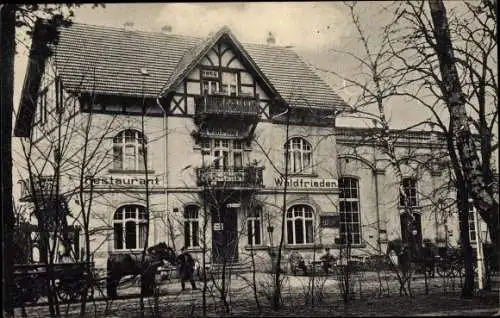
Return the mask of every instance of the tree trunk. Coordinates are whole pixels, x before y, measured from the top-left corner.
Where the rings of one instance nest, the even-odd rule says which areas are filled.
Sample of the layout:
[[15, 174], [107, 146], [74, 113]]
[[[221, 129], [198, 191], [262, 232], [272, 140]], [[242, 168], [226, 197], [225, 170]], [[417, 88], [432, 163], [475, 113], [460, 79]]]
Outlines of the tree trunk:
[[469, 237], [469, 219], [468, 198], [466, 188], [462, 185], [457, 186], [457, 202], [459, 219], [460, 244], [462, 252], [465, 272], [464, 283], [462, 290], [462, 297], [467, 298], [471, 298], [474, 293], [474, 280], [473, 255]]
[[12, 165], [11, 146], [13, 101], [14, 79], [15, 34], [15, 11], [16, 5], [12, 4], [1, 5], [1, 42], [2, 50], [1, 59], [1, 103], [0, 107], [1, 115], [0, 119], [1, 135], [1, 141], [0, 145], [1, 153], [1, 189], [0, 193], [1, 197], [1, 209], [3, 225], [2, 249], [4, 266], [2, 279], [4, 308], [6, 314], [10, 316], [14, 314], [13, 302], [14, 282], [14, 264], [13, 234], [15, 219], [12, 204]]
[[[484, 221], [488, 223], [488, 227], [493, 237], [500, 230], [500, 226], [498, 222], [499, 212], [498, 200], [495, 196], [493, 187], [487, 183], [487, 179], [482, 172], [481, 165], [470, 129], [465, 104], [465, 98], [460, 83], [458, 72], [456, 66], [446, 13], [446, 9], [442, 0], [429, 0], [429, 6], [432, 18], [435, 43], [434, 49], [438, 57], [441, 75], [444, 84], [443, 93], [450, 115], [450, 119], [453, 129], [456, 133], [456, 147], [458, 151], [464, 176], [469, 190], [469, 195], [474, 199], [474, 204]], [[492, 240], [498, 256], [499, 250], [498, 239]]]

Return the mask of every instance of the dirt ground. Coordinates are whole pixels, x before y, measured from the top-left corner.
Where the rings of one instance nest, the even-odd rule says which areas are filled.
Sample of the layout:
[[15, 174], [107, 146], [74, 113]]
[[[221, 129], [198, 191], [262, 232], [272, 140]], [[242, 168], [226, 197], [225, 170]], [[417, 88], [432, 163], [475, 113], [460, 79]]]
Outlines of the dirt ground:
[[[247, 317], [271, 316], [278, 317], [345, 316], [423, 316], [427, 315], [438, 316], [480, 316], [491, 315], [499, 310], [499, 297], [498, 292], [487, 293], [473, 299], [461, 299], [459, 292], [459, 281], [444, 281], [441, 277], [428, 280], [429, 295], [425, 295], [424, 280], [418, 276], [412, 283], [413, 297], [399, 295], [399, 285], [396, 278], [391, 275], [383, 276], [384, 290], [379, 295], [379, 286], [376, 274], [359, 276], [353, 286], [353, 298], [346, 305], [342, 300], [338, 281], [332, 278], [316, 278], [315, 288], [311, 290], [311, 279], [307, 277], [289, 276], [285, 278], [283, 292], [283, 306], [278, 312], [271, 309], [269, 300], [270, 288], [266, 288], [270, 281], [270, 275], [259, 274], [257, 278], [259, 291], [258, 298], [261, 308], [259, 312], [250, 283], [250, 275], [235, 276], [231, 282], [231, 292], [228, 298], [230, 305], [230, 313], [226, 312], [214, 285], [210, 283], [207, 295], [208, 315], [215, 317], [224, 316]], [[186, 317], [201, 316], [202, 292], [188, 290], [182, 293], [178, 280], [163, 281], [160, 287], [161, 296], [157, 300], [157, 317]], [[106, 312], [106, 302], [102, 301], [89, 304], [87, 317], [138, 317], [139, 300], [136, 298], [116, 300], [108, 303], [108, 311]], [[48, 317], [47, 306], [26, 308], [28, 317]], [[68, 317], [78, 317], [79, 304], [68, 305], [61, 305], [61, 311]], [[139, 292], [138, 286], [128, 282], [119, 291], [119, 295], [131, 295]], [[155, 302], [152, 297], [145, 300], [146, 317], [154, 317]], [[19, 317], [21, 312], [18, 308], [15, 315]], [[203, 285], [198, 281], [198, 288]]]

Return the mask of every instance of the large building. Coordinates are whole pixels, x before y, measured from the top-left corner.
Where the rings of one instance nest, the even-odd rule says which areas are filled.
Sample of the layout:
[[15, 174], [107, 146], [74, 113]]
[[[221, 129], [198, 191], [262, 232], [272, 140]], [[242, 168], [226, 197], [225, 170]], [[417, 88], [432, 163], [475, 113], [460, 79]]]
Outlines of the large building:
[[[184, 245], [199, 259], [205, 238], [210, 262], [219, 263], [225, 260], [245, 265], [252, 251], [262, 266], [270, 266], [269, 251], [278, 245], [283, 232], [285, 258], [295, 250], [307, 258], [329, 246], [335, 254], [343, 243], [350, 242], [355, 255], [375, 254], [388, 240], [407, 235], [407, 218], [399, 192], [400, 181], [390, 163], [371, 137], [373, 130], [336, 126], [336, 117], [347, 105], [291, 48], [268, 44], [242, 44], [227, 27], [203, 39], [162, 33], [151, 33], [99, 26], [75, 24], [61, 30], [60, 39], [51, 57], [36, 54], [43, 44], [34, 39], [15, 129], [15, 136], [33, 140], [32, 165], [38, 167], [32, 181], [42, 179], [53, 185], [56, 179], [70, 215], [67, 224], [83, 227], [81, 212], [90, 211], [90, 251], [97, 266], [104, 266], [109, 253], [140, 252], [147, 239], [149, 245], [164, 241], [178, 250]], [[415, 238], [456, 245], [458, 239], [456, 219], [450, 206], [449, 176], [444, 166], [421, 164], [445, 148], [435, 133], [394, 131], [398, 155], [407, 157], [402, 166], [403, 186], [416, 221]], [[37, 187], [24, 182], [23, 201], [32, 204]], [[86, 247], [81, 238], [75, 256]], [[282, 233], [282, 215], [285, 219]]]

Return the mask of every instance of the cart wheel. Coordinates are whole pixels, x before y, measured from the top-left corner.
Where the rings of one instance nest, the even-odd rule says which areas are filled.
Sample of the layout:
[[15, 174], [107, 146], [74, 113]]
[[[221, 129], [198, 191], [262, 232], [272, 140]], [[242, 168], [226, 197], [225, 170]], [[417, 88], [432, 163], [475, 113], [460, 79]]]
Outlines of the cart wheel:
[[78, 284], [65, 282], [64, 284], [59, 281], [56, 286], [58, 298], [62, 301], [72, 301], [77, 300], [80, 296], [79, 287], [78, 289]]
[[441, 277], [446, 277], [450, 276], [450, 273], [451, 271], [449, 266], [444, 264], [445, 263], [441, 263], [436, 266], [436, 270], [437, 274]]
[[454, 273], [455, 277], [464, 277], [465, 275], [465, 268], [463, 263], [461, 262], [457, 262], [455, 268]]

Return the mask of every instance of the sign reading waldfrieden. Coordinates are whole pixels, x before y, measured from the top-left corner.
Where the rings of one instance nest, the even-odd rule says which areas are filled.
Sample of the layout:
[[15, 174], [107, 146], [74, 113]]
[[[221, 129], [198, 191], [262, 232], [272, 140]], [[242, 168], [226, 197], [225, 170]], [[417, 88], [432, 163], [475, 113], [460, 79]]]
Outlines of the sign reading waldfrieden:
[[89, 184], [92, 182], [94, 186], [143, 186], [147, 184], [153, 186], [158, 186], [162, 184], [162, 179], [157, 176], [152, 176], [146, 180], [145, 176], [125, 176], [96, 176], [94, 177], [88, 175], [85, 179], [85, 184]]
[[[337, 179], [329, 178], [318, 178], [296, 177], [289, 177], [287, 181], [287, 187], [290, 188], [313, 189], [333, 189], [338, 187]], [[281, 177], [276, 177], [275, 180], [275, 185], [278, 187], [283, 187], [285, 184], [285, 180]]]

